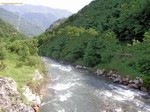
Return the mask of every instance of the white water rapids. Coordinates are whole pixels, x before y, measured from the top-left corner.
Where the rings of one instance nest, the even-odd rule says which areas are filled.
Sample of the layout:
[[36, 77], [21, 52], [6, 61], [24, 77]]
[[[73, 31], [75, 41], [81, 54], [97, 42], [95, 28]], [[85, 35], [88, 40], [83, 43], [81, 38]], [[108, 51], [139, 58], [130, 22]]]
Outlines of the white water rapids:
[[61, 64], [47, 58], [42, 59], [47, 63], [47, 67], [48, 71], [47, 71], [52, 80], [52, 83], [50, 83], [47, 89], [48, 89], [50, 95], [46, 96], [42, 104], [41, 111], [42, 112], [150, 112], [150, 99], [147, 99], [142, 96], [148, 95], [147, 94], [137, 90], [131, 89], [125, 86], [117, 84], [113, 84], [110, 80], [100, 76], [96, 76], [94, 73], [90, 73], [89, 74], [87, 70], [75, 69], [73, 66], [69, 65]]

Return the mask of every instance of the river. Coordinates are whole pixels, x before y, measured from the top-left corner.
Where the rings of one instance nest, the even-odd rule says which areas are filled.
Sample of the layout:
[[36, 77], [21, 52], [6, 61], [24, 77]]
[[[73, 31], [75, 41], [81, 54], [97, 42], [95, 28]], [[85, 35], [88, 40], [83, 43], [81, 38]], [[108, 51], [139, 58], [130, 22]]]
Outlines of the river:
[[43, 59], [47, 64], [47, 72], [52, 81], [48, 86], [47, 89], [47, 94], [45, 97], [41, 107], [41, 112], [150, 112], [150, 99], [143, 97], [147, 94], [140, 91], [132, 89], [130, 89], [127, 87], [122, 85], [111, 83], [113, 82], [104, 77], [95, 75], [95, 74], [90, 72], [86, 70], [77, 69], [70, 65], [62, 64], [53, 60], [47, 58], [43, 58]]

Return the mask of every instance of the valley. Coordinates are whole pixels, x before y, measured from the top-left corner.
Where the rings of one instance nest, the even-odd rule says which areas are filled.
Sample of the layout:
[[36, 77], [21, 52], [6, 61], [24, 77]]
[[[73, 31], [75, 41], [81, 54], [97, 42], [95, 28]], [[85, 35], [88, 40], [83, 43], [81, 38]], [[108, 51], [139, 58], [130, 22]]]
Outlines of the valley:
[[87, 5], [86, 5], [76, 13], [73, 14], [69, 11], [65, 9], [58, 9], [47, 7], [47, 6], [27, 4], [23, 5], [0, 5], [0, 88], [0, 112], [50, 112], [150, 112], [150, 29], [150, 0], [94, 0]]

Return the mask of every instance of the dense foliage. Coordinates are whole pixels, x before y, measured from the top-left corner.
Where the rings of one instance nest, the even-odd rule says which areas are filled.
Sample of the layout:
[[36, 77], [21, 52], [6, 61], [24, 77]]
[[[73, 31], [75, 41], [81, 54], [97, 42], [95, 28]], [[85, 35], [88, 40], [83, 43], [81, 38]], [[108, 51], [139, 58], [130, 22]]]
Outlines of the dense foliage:
[[[38, 51], [37, 46], [38, 44], [36, 39], [25, 38], [25, 36], [19, 33], [10, 25], [4, 22], [0, 19], [0, 49], [1, 47], [0, 54], [0, 76], [6, 76], [14, 78], [18, 83], [18, 84], [22, 84], [25, 82], [22, 80], [26, 80], [30, 79], [32, 71], [33, 73], [34, 71], [34, 69], [38, 66], [40, 61], [37, 53]], [[21, 80], [23, 81], [20, 81]]]
[[88, 5], [84, 8], [78, 13], [70, 17], [68, 21], [67, 21], [61, 26], [71, 25], [80, 27], [81, 26], [85, 28], [93, 28], [101, 32], [107, 31], [107, 30], [115, 32], [115, 35], [116, 33], [118, 39], [122, 41], [130, 41], [133, 39], [137, 39], [141, 41], [143, 37], [143, 34], [149, 29], [150, 23], [150, 0], [95, 0], [89, 5]]
[[149, 32], [150, 24], [150, 0], [95, 0], [89, 5], [84, 8], [76, 14], [72, 16], [58, 27], [52, 30], [47, 30], [45, 33], [38, 37], [39, 41], [40, 54], [51, 57], [51, 58], [58, 59], [78, 64], [84, 65], [89, 67], [111, 69], [117, 71], [123, 75], [130, 75], [131, 78], [138, 76], [144, 77], [145, 86], [150, 89], [150, 45], [150, 30]]

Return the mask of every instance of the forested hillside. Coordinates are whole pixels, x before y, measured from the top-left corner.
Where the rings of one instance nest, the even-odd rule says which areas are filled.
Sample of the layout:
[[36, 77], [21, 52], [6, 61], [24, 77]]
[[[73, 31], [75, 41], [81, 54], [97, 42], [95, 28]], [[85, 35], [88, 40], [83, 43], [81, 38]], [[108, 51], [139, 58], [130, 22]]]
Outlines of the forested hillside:
[[80, 11], [76, 14], [72, 16], [57, 28], [53, 30], [49, 30], [38, 37], [39, 41], [40, 54], [46, 56], [56, 59], [62, 60], [74, 63], [83, 65], [94, 68], [104, 68], [110, 70], [114, 70], [118, 72], [123, 75], [128, 75], [132, 78], [138, 76], [143, 77], [145, 86], [150, 89], [150, 28], [150, 0], [95, 0]]
[[38, 67], [40, 60], [37, 54], [38, 49], [37, 48], [37, 40], [35, 39], [26, 39], [25, 36], [19, 33], [10, 25], [6, 23], [0, 19], [0, 49], [1, 47], [0, 54], [0, 76], [5, 77], [10, 77], [14, 79], [19, 84], [18, 87], [22, 87], [22, 86], [25, 82], [26, 81], [31, 80], [32, 75], [35, 69]]
[[81, 26], [85, 28], [93, 28], [102, 33], [102, 32], [109, 31], [113, 31], [116, 35], [119, 40], [124, 41], [130, 41], [134, 39], [142, 40], [143, 36], [144, 33], [149, 29], [150, 25], [150, 18], [149, 20], [150, 14], [150, 0], [95, 0], [89, 5], [84, 8], [77, 14], [70, 17], [68, 21], [66, 21], [64, 25], [61, 26], [71, 25], [79, 27]]

